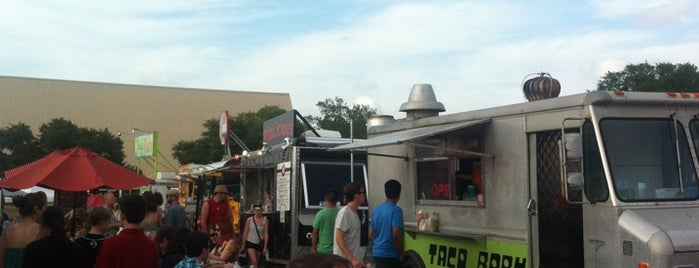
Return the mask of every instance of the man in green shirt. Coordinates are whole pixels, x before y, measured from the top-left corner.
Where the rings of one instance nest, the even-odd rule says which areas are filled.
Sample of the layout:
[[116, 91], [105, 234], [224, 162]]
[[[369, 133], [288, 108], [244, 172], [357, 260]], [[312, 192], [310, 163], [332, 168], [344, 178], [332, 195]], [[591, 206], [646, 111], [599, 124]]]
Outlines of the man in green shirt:
[[339, 210], [336, 206], [338, 194], [335, 190], [328, 189], [324, 198], [325, 200], [325, 207], [318, 212], [315, 216], [313, 224], [312, 243], [311, 251], [329, 254], [333, 254], [334, 227], [336, 216]]

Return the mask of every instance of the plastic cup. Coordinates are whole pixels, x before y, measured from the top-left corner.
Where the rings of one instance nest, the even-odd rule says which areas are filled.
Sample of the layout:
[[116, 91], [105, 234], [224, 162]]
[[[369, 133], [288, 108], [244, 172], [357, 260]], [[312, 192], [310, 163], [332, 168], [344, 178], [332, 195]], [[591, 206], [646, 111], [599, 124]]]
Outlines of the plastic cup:
[[647, 198], [647, 194], [646, 187], [647, 189], [646, 183], [638, 183], [637, 186], [637, 198], [639, 199], [643, 199]]
[[476, 187], [472, 185], [468, 185], [467, 188], [467, 193], [468, 197], [474, 197], [478, 194], [477, 193]]

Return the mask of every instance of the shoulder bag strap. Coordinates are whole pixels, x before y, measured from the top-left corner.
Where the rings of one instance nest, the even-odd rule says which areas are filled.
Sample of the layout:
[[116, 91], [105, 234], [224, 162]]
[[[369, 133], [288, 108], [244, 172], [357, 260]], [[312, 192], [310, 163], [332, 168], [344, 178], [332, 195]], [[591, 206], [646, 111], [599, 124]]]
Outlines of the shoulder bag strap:
[[256, 232], [260, 241], [264, 240], [263, 239], [260, 234], [259, 230], [256, 224], [254, 216], [252, 216], [252, 220], [253, 224], [255, 227]]

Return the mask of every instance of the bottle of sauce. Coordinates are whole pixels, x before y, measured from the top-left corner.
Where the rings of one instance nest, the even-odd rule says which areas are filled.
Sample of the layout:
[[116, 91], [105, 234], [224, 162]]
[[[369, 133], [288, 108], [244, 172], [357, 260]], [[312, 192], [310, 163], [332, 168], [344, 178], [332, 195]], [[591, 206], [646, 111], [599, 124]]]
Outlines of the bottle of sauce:
[[439, 218], [438, 213], [434, 212], [431, 212], [431, 214], [429, 218], [429, 230], [432, 232], [438, 232]]
[[418, 230], [425, 230], [426, 224], [425, 214], [422, 210], [418, 210], [417, 215], [417, 226]]

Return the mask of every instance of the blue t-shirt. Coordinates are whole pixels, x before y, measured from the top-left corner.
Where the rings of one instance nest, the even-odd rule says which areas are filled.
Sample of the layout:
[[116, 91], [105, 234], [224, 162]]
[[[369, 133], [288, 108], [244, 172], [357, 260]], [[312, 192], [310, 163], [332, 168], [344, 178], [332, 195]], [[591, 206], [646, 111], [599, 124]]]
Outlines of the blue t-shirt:
[[197, 268], [204, 267], [200, 265], [197, 258], [185, 256], [185, 258], [178, 263], [178, 264], [173, 267], [175, 268]]
[[375, 257], [382, 257], [387, 258], [398, 257], [398, 253], [392, 236], [392, 229], [395, 228], [403, 229], [403, 213], [401, 208], [390, 202], [386, 201], [374, 209], [371, 219], [371, 227], [374, 232], [374, 242], [372, 254]]

